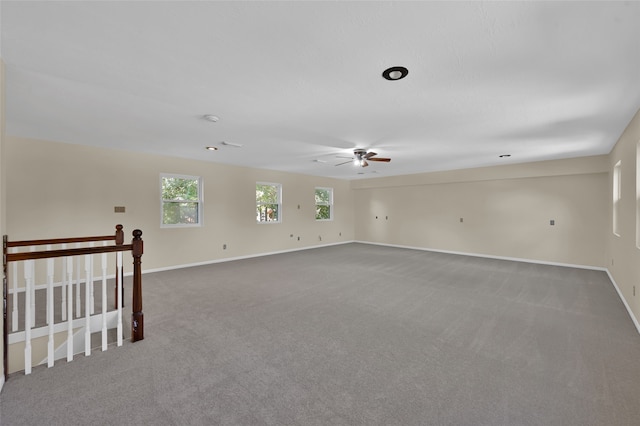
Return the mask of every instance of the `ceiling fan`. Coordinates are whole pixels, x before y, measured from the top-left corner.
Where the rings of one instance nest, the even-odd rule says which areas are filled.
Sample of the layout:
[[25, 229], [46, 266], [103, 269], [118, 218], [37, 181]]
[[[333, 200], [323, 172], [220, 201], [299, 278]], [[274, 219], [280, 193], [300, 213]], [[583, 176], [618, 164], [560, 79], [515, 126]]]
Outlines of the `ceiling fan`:
[[373, 158], [378, 154], [374, 152], [368, 152], [363, 149], [355, 149], [354, 152], [354, 157], [337, 157], [340, 158], [350, 158], [350, 161], [343, 162], [335, 165], [337, 166], [353, 162], [352, 163], [357, 166], [364, 167], [369, 166], [368, 161], [389, 162], [392, 160], [389, 158], [380, 158], [382, 157]]

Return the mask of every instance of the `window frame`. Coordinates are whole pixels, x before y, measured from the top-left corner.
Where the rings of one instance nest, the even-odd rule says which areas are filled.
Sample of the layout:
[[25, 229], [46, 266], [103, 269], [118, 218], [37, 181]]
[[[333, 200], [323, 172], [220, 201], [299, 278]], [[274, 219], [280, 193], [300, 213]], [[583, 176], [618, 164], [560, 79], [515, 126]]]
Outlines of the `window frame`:
[[[182, 228], [203, 227], [203, 212], [204, 198], [203, 179], [201, 176], [197, 176], [169, 173], [161, 173], [159, 182], [160, 184], [160, 228]], [[173, 178], [187, 180], [196, 180], [198, 185], [198, 199], [197, 201], [173, 199], [171, 200], [167, 199], [165, 200], [163, 196], [163, 178]], [[165, 203], [177, 203], [176, 202], [197, 203], [197, 217], [198, 219], [196, 223], [182, 223], [170, 224], [164, 223], [164, 209]]]
[[612, 190], [613, 194], [612, 207], [612, 220], [613, 234], [618, 237], [622, 236], [621, 235], [620, 228], [620, 202], [622, 198], [622, 164], [620, 159], [614, 166], [613, 171], [613, 181]]
[[[315, 187], [314, 194], [314, 204], [316, 212], [315, 217], [315, 221], [334, 221], [334, 192], [333, 188], [329, 187]], [[329, 195], [329, 199], [328, 203], [318, 203], [315, 197], [318, 190], [328, 191]], [[318, 218], [317, 210], [318, 206], [329, 206], [329, 218], [327, 219]]]
[[[282, 195], [283, 191], [282, 188], [282, 184], [278, 183], [257, 181], [255, 189], [257, 193], [258, 185], [265, 186], [271, 186], [277, 188], [277, 203], [267, 203], [259, 202], [256, 197], [256, 224], [277, 224], [282, 223]], [[261, 214], [257, 212], [259, 212], [260, 206], [265, 205], [277, 205], [277, 220], [260, 220]]]
[[640, 249], [640, 140], [638, 140], [636, 147], [636, 201], [636, 248]]

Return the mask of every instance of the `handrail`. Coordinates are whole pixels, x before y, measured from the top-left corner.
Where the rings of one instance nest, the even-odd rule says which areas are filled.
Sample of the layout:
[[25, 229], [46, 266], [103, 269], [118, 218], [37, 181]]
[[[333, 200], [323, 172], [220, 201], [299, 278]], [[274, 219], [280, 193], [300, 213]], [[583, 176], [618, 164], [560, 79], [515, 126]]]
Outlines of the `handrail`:
[[7, 253], [6, 258], [6, 262], [41, 259], [50, 258], [71, 256], [104, 253], [108, 253], [122, 251], [131, 251], [134, 245], [130, 244], [128, 245], [95, 247], [88, 247], [56, 250], [27, 252], [11, 253]]
[[[4, 326], [3, 335], [4, 341], [3, 356], [5, 379], [8, 379], [8, 333], [7, 302], [8, 296], [7, 273], [7, 266], [9, 262], [71, 256], [128, 251], [132, 251], [133, 261], [133, 293], [131, 327], [131, 341], [144, 340], [142, 302], [141, 265], [141, 257], [143, 253], [143, 240], [141, 239], [142, 231], [138, 229], [134, 230], [132, 244], [124, 244], [124, 234], [122, 224], [117, 224], [115, 235], [47, 239], [16, 241], [8, 241], [7, 235], [3, 235], [3, 310]], [[115, 241], [115, 245], [96, 247], [88, 247], [8, 253], [8, 248], [47, 245], [87, 242], [94, 242], [96, 241]], [[118, 304], [118, 295], [116, 286], [116, 304]]]
[[[82, 237], [59, 238], [51, 239], [28, 240], [18, 241], [6, 241], [6, 247], [18, 247], [42, 245], [72, 243], [81, 242], [106, 241], [115, 240], [115, 245], [122, 245], [124, 241], [123, 225], [119, 224], [115, 226], [117, 232], [113, 235]], [[56, 257], [55, 255], [50, 257]]]
[[47, 239], [34, 240], [14, 241], [7, 241], [7, 247], [21, 247], [25, 246], [48, 245], [82, 242], [102, 241], [106, 241], [115, 240], [115, 236], [111, 235], [106, 236], [82, 237]]

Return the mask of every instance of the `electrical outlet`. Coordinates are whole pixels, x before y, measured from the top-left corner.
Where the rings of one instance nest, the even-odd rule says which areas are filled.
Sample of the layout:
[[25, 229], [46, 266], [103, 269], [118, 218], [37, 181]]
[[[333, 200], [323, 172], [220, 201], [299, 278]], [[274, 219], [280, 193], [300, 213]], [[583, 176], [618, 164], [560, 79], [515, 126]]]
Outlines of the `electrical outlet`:
[[555, 225], [555, 220], [551, 219], [550, 221], [550, 225], [553, 226]]
[[463, 218], [462, 217], [459, 219], [460, 223], [463, 223]]
[[341, 234], [343, 233], [339, 232], [339, 236], [343, 235]]
[[385, 216], [385, 220], [388, 220], [388, 216]]
[[322, 241], [322, 236], [319, 236], [319, 241]]
[[299, 237], [298, 235], [297, 240], [300, 241], [300, 236]]
[[227, 244], [223, 244], [223, 250], [226, 250], [227, 248]]

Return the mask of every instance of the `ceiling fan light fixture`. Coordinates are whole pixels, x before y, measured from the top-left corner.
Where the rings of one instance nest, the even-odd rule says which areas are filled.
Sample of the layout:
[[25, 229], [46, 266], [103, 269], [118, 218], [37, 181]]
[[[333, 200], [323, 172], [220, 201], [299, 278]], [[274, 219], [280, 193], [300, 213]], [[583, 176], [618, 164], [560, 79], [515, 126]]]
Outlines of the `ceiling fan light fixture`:
[[383, 71], [382, 76], [387, 80], [392, 81], [396, 81], [405, 78], [408, 74], [408, 69], [404, 67], [399, 66], [395, 66], [387, 69]]

